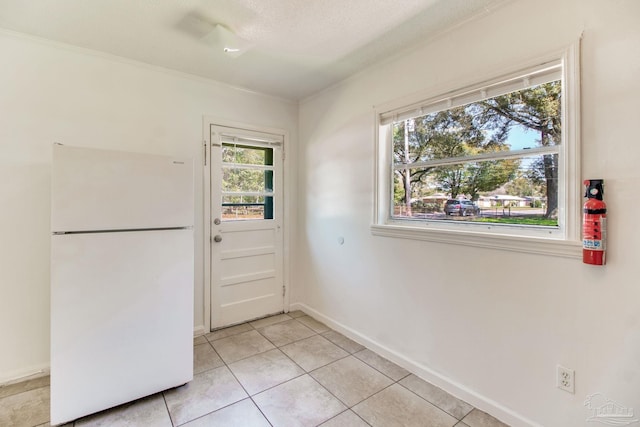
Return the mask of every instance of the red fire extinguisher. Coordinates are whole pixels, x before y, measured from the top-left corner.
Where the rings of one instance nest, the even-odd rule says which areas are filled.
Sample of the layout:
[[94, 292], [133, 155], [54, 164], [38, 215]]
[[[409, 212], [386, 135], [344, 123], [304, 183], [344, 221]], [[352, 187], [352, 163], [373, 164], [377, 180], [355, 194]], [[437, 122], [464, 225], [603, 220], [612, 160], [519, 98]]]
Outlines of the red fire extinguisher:
[[588, 198], [583, 207], [583, 262], [587, 264], [598, 265], [604, 265], [606, 261], [605, 253], [606, 249], [606, 205], [603, 200], [603, 179], [597, 179], [595, 180], [585, 180], [586, 192], [585, 197]]

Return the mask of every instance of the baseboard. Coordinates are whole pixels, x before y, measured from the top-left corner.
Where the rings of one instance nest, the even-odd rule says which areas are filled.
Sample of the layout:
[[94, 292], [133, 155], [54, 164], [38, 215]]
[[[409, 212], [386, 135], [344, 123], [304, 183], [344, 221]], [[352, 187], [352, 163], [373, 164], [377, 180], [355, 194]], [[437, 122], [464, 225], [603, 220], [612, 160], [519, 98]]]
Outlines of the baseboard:
[[199, 325], [195, 327], [194, 328], [193, 336], [195, 337], [203, 335], [209, 332], [210, 331], [207, 331], [204, 325]]
[[2, 374], [0, 377], [0, 386], [5, 386], [46, 376], [50, 375], [50, 364], [46, 363], [23, 369], [17, 370]]
[[467, 402], [477, 408], [492, 415], [502, 421], [515, 427], [542, 427], [537, 423], [483, 395], [411, 359], [406, 357], [349, 327], [325, 315], [303, 303], [291, 303], [290, 310], [300, 310], [311, 316], [344, 335], [406, 369], [417, 376], [444, 390], [454, 396]]

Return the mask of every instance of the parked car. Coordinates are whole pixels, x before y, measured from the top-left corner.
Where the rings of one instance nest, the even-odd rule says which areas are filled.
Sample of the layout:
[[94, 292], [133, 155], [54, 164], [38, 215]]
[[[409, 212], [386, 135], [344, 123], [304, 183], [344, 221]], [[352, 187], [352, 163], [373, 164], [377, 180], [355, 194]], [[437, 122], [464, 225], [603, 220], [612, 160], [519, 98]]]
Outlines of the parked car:
[[456, 214], [461, 216], [476, 215], [480, 215], [480, 208], [476, 204], [469, 200], [465, 200], [449, 199], [446, 203], [444, 208], [445, 214], [450, 215]]

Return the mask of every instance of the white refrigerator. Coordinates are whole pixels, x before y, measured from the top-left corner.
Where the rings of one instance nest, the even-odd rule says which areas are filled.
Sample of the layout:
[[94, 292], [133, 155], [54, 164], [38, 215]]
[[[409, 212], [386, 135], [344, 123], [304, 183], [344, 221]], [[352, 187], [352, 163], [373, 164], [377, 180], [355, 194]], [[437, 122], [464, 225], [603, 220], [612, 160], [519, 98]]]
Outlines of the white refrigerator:
[[193, 377], [194, 197], [193, 163], [190, 159], [72, 147], [55, 144], [53, 150], [51, 217], [51, 424], [56, 425], [189, 382]]

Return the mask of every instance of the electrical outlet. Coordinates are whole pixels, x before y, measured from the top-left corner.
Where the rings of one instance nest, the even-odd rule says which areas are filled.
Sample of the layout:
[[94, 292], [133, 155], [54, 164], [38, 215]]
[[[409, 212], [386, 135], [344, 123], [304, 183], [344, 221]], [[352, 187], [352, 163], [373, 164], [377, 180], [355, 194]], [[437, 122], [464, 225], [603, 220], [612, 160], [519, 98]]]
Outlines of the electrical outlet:
[[557, 368], [557, 382], [556, 386], [561, 389], [568, 392], [573, 394], [575, 391], [575, 375], [574, 370], [566, 368], [562, 366], [558, 365]]

